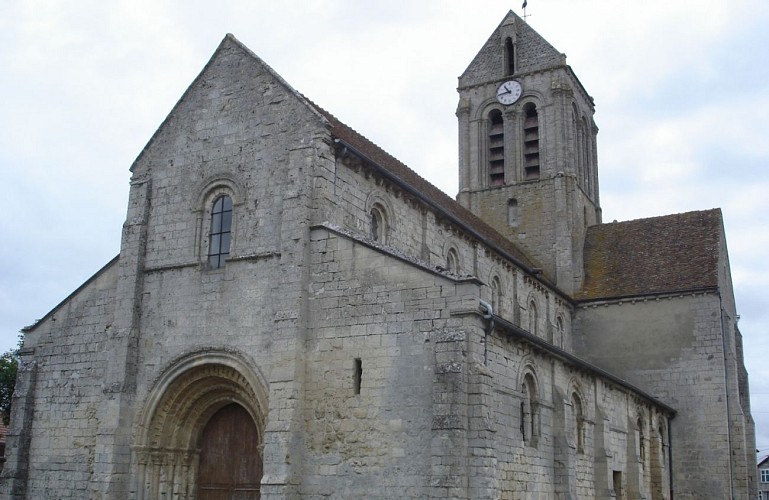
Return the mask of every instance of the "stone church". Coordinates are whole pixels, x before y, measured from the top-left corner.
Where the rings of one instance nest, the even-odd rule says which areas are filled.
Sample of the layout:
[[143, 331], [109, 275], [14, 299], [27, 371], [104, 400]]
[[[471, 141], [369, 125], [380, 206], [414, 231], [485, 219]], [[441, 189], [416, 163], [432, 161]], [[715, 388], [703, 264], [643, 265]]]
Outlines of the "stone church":
[[296, 90], [231, 35], [227, 35], [134, 162], [120, 254], [41, 319], [26, 329], [0, 492], [5, 498], [110, 499], [446, 498], [463, 499], [740, 499], [756, 497], [754, 432], [721, 212], [717, 209], [603, 224], [599, 194], [594, 103], [561, 53], [510, 11], [459, 78], [458, 194], [456, 201]]

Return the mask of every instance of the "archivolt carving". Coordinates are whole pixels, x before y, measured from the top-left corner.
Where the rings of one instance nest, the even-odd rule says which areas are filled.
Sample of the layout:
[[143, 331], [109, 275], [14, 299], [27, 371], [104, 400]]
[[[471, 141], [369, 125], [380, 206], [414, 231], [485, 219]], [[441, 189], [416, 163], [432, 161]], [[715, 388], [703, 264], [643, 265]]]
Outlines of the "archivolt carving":
[[207, 351], [192, 354], [177, 360], [156, 382], [147, 399], [136, 434], [136, 443], [134, 447], [135, 487], [136, 498], [157, 498], [167, 492], [179, 492], [179, 498], [194, 498], [198, 459], [197, 441], [203, 428], [214, 413], [228, 404], [237, 403], [251, 415], [261, 437], [264, 431], [267, 408], [267, 391], [258, 374], [239, 356], [232, 353]]

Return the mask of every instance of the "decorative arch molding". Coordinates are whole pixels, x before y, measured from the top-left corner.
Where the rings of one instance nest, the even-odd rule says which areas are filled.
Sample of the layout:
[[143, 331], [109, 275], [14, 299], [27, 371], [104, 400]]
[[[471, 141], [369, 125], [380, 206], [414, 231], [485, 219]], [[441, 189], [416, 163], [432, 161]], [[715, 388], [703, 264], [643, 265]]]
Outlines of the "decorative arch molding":
[[388, 244], [396, 226], [395, 213], [389, 195], [378, 189], [374, 189], [367, 197], [365, 204], [365, 212], [369, 218], [373, 218], [375, 211], [381, 219], [380, 223], [384, 225], [381, 229], [381, 243]]
[[[464, 263], [462, 258], [462, 254], [459, 249], [460, 247], [458, 242], [454, 237], [450, 236], [445, 239], [442, 253], [444, 261], [443, 265], [444, 265], [446, 269], [456, 274], [464, 273]], [[450, 262], [453, 258], [454, 264]]]
[[263, 444], [268, 404], [267, 387], [261, 374], [242, 356], [235, 352], [213, 349], [206, 349], [184, 355], [171, 362], [155, 382], [145, 400], [134, 434], [133, 459], [136, 499], [160, 498], [178, 492], [179, 498], [195, 498], [199, 455], [198, 440], [205, 425], [218, 410], [232, 403], [240, 405], [252, 417]]
[[[499, 281], [500, 285], [504, 288], [508, 286], [508, 280], [505, 272], [497, 266], [495, 265], [491, 267], [491, 268], [488, 274], [487, 282], [490, 284], [495, 278]], [[502, 295], [507, 295], [503, 291]]]
[[527, 104], [532, 103], [539, 109], [543, 107], [548, 100], [545, 95], [541, 92], [535, 89], [528, 89], [523, 92], [515, 106], [521, 109]]
[[522, 359], [518, 370], [516, 385], [519, 389], [524, 381], [526, 375], [531, 375], [537, 389], [536, 398], [540, 399], [539, 391], [541, 390], [541, 384], [538, 378], [537, 373], [536, 361], [533, 355], [529, 354]]
[[241, 184], [234, 175], [226, 174], [219, 174], [214, 176], [209, 177], [200, 184], [197, 189], [197, 195], [192, 210], [196, 212], [205, 212], [213, 199], [223, 194], [231, 196], [234, 205], [239, 205], [245, 202], [244, 194], [244, 190]]
[[506, 297], [505, 288], [506, 290], [507, 283], [503, 277], [505, 275], [495, 266], [490, 270], [487, 281], [489, 289], [489, 294], [490, 302], [494, 308], [494, 314], [498, 315], [502, 315], [502, 310], [504, 306], [504, 301]]
[[567, 398], [568, 404], [571, 410], [570, 421], [567, 430], [567, 443], [579, 453], [585, 453], [586, 433], [586, 424], [591, 422], [590, 417], [590, 410], [585, 393], [579, 380], [573, 376], [568, 385]]
[[534, 366], [529, 358], [523, 362], [519, 373], [518, 388], [521, 392], [522, 400], [521, 398], [519, 421], [522, 440], [528, 446], [537, 448], [541, 431], [540, 424], [541, 426], [541, 396], [542, 386], [537, 378]]
[[[526, 299], [527, 320], [526, 325], [530, 334], [538, 336], [542, 336], [542, 331], [541, 326], [543, 318], [542, 312], [545, 310], [536, 291], [531, 291], [528, 295]], [[534, 305], [534, 309], [532, 311], [532, 304]]]
[[242, 206], [245, 202], [244, 190], [241, 184], [235, 177], [228, 174], [221, 174], [207, 178], [197, 189], [197, 196], [191, 209], [196, 218], [196, 240], [198, 244], [194, 246], [197, 259], [204, 262], [208, 254], [209, 244], [209, 232], [214, 201], [221, 196], [227, 196], [231, 198], [233, 207], [230, 248], [230, 254], [236, 247], [237, 223], [238, 219], [236, 207]]
[[498, 102], [495, 97], [492, 97], [487, 99], [483, 102], [475, 109], [474, 116], [471, 117], [473, 121], [483, 120], [487, 119], [489, 115], [492, 111], [497, 110], [501, 112], [504, 116], [509, 109]]
[[[574, 394], [578, 396], [583, 404], [588, 400], [586, 397], [585, 391], [583, 388], [583, 384], [578, 376], [571, 377], [567, 386], [567, 394], [569, 398]], [[587, 416], [588, 411], [585, 411], [585, 415]], [[587, 407], [584, 408], [587, 409]]]

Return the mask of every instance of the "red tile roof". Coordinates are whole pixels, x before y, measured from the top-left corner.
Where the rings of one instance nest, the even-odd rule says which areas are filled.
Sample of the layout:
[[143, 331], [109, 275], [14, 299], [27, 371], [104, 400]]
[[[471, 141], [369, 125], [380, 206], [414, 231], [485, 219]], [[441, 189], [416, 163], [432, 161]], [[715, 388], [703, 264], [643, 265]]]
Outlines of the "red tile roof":
[[721, 209], [712, 209], [623, 222], [618, 222], [591, 226], [588, 230], [584, 247], [585, 279], [582, 290], [575, 297], [581, 300], [590, 300], [714, 288], [718, 286], [718, 258], [722, 227]]

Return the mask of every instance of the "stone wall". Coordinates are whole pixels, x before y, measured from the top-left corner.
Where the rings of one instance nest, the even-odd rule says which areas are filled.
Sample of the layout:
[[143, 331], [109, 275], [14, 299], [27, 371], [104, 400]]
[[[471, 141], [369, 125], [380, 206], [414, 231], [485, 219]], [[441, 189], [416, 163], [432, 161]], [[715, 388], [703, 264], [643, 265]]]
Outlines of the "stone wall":
[[[730, 405], [739, 406], [737, 391], [730, 392], [728, 385], [737, 385], [733, 362], [726, 362], [734, 356], [724, 349], [733, 349], [722, 326], [721, 299], [717, 293], [691, 294], [623, 301], [578, 309], [575, 322], [577, 354], [641, 387], [678, 411], [672, 422], [673, 461], [675, 465], [674, 483], [677, 498], [730, 497], [734, 477], [746, 477], [748, 471], [737, 472], [734, 465], [725, 467], [724, 460], [732, 455], [732, 450], [744, 449], [744, 445], [736, 446], [739, 441], [745, 442], [744, 425], [734, 426], [734, 412], [744, 423], [745, 416], [741, 410], [730, 410]], [[696, 471], [710, 470], [705, 477]]]
[[[563, 296], [550, 290], [534, 277], [530, 276], [480, 241], [467, 237], [461, 229], [428, 206], [405, 195], [399, 186], [378, 177], [364, 165], [352, 159], [337, 161], [333, 185], [334, 196], [327, 195], [321, 200], [331, 207], [316, 211], [327, 219], [315, 219], [316, 225], [327, 221], [331, 226], [344, 228], [358, 237], [370, 242], [370, 208], [373, 203], [381, 203], [388, 212], [386, 240], [374, 243], [414, 263], [435, 269], [446, 269], [446, 250], [454, 247], [459, 258], [459, 269], [451, 273], [457, 277], [474, 276], [483, 282], [481, 297], [489, 303], [496, 302], [500, 310], [495, 311], [512, 322], [528, 328], [531, 322], [529, 309], [532, 302], [537, 306], [536, 326], [531, 325], [536, 334], [562, 348], [570, 349], [571, 304]], [[491, 284], [496, 276], [499, 283], [498, 297], [492, 297]]]
[[[493, 374], [495, 438], [499, 489], [502, 498], [579, 498], [612, 498], [618, 486], [628, 493], [628, 497], [667, 498], [669, 459], [662, 450], [667, 450], [667, 413], [649, 401], [638, 397], [632, 390], [602, 378], [590, 369], [544, 353], [519, 337], [503, 333], [490, 339], [488, 370]], [[527, 391], [521, 390], [528, 376], [534, 381], [536, 406], [535, 419], [528, 416]], [[614, 485], [614, 472], [620, 472], [621, 485]], [[657, 454], [651, 454], [650, 449], [660, 450]], [[636, 425], [641, 421], [641, 433]], [[657, 431], [662, 424], [663, 434]]]
[[118, 263], [114, 260], [25, 335], [18, 383], [15, 395], [6, 451], [9, 458], [2, 473], [2, 494], [10, 498], [81, 498], [87, 496], [88, 485], [94, 470], [95, 448], [98, 429], [97, 411], [103, 400], [103, 382], [106, 371], [107, 351], [112, 332]]
[[[477, 306], [477, 285], [463, 292], [456, 279], [400, 260], [377, 248], [322, 228], [317, 228], [312, 235], [313, 269], [309, 312], [312, 326], [307, 342], [306, 429], [306, 456], [302, 493], [311, 497], [322, 495], [375, 498], [427, 498], [430, 492], [432, 431], [436, 415], [441, 413], [439, 401], [434, 401], [433, 379], [436, 375], [435, 336], [446, 330], [459, 331], [461, 322], [451, 318], [450, 310]], [[461, 370], [465, 362], [457, 361], [456, 368]]]

